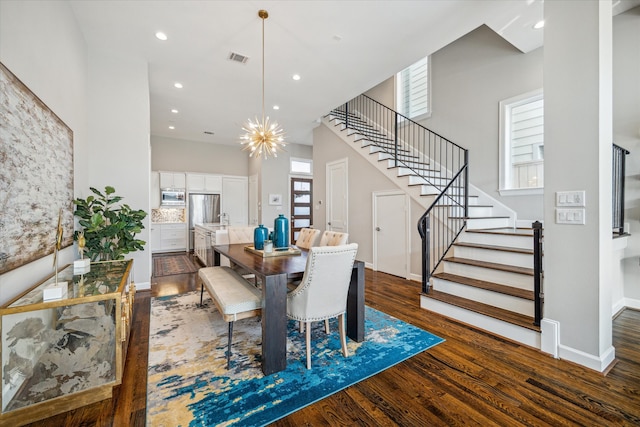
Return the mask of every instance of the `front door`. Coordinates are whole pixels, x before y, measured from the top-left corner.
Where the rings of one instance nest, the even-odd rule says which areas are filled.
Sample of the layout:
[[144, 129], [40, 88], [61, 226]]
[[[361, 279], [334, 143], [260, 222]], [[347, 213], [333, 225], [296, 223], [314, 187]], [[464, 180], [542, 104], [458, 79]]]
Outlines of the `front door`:
[[313, 195], [312, 190], [314, 181], [310, 178], [300, 178], [292, 177], [290, 186], [291, 190], [291, 211], [290, 215], [291, 219], [290, 233], [291, 232], [290, 240], [293, 245], [296, 241], [301, 228], [307, 228], [313, 224], [313, 216], [312, 207]]

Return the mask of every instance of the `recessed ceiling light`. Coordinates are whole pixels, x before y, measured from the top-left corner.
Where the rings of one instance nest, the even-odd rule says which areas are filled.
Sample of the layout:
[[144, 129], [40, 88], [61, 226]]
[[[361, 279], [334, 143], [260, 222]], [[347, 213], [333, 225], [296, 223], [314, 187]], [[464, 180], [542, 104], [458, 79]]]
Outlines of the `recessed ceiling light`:
[[536, 29], [540, 29], [544, 27], [544, 20], [540, 20], [542, 21], [539, 21], [535, 24], [534, 24], [533, 28]]
[[177, 82], [175, 84], [174, 82], [174, 87], [179, 88], [179, 89], [183, 88], [183, 85], [181, 83]]
[[179, 111], [176, 109], [171, 109], [171, 113], [177, 114]]
[[171, 125], [168, 127], [170, 130], [174, 130], [175, 128], [175, 126]]
[[293, 80], [297, 81], [301, 79], [301, 76], [297, 74], [295, 74], [292, 76]]
[[273, 108], [274, 110], [278, 110], [281, 108], [277, 105], [274, 105]]
[[156, 36], [157, 39], [164, 41], [166, 41], [168, 38], [166, 34], [162, 32], [156, 32], [155, 36]]

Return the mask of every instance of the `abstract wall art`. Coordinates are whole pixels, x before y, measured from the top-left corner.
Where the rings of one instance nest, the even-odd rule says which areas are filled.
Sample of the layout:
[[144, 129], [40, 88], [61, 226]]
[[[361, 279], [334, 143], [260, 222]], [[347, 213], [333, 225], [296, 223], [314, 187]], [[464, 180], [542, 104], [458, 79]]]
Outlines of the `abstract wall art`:
[[56, 231], [59, 213], [62, 208], [63, 239], [60, 247], [67, 247], [73, 243], [73, 200], [74, 194], [73, 175], [73, 131], [8, 69], [0, 62], [0, 274], [16, 268], [52, 253], [56, 244]]

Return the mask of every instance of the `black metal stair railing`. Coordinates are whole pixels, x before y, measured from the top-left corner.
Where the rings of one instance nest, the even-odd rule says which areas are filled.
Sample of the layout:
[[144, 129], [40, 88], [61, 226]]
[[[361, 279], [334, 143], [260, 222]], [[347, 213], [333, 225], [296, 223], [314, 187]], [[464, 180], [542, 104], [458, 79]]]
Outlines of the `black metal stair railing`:
[[630, 154], [629, 151], [613, 143], [612, 180], [612, 211], [613, 233], [617, 235], [624, 235], [624, 219], [625, 197], [625, 183], [626, 155]]
[[365, 95], [360, 95], [330, 112], [348, 131], [358, 134], [360, 139], [366, 140], [388, 156], [395, 167], [400, 167], [417, 177], [415, 183], [424, 185], [436, 198], [418, 222], [418, 231], [422, 239], [423, 292], [428, 292], [429, 282], [431, 276], [456, 238], [465, 227], [468, 210], [468, 151], [462, 147]]

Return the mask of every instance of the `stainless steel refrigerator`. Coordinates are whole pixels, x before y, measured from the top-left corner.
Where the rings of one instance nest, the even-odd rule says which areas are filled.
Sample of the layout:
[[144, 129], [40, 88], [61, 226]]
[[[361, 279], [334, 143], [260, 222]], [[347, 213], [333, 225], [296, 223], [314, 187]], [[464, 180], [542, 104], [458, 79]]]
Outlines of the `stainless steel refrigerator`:
[[195, 224], [199, 224], [220, 223], [220, 213], [221, 205], [220, 194], [200, 194], [190, 193], [188, 202], [189, 224], [189, 250], [193, 250], [194, 244], [194, 230]]

